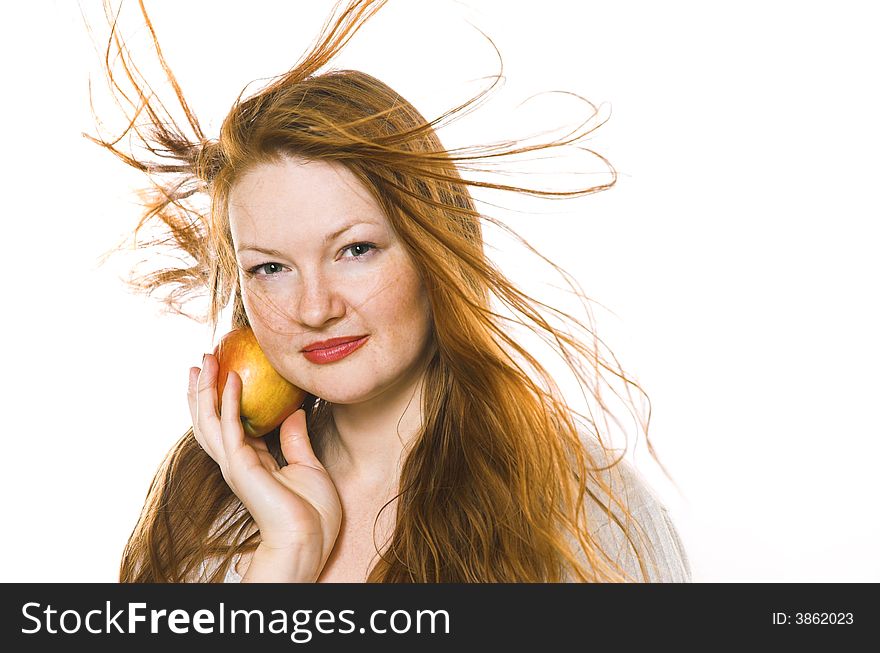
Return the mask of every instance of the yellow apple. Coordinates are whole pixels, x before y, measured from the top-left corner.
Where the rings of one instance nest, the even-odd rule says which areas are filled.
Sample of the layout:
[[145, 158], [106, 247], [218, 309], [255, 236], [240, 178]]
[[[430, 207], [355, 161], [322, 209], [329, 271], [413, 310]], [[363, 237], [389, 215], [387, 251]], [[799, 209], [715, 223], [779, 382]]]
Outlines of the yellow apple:
[[291, 384], [274, 369], [260, 347], [251, 329], [245, 327], [232, 330], [223, 336], [214, 350], [219, 366], [217, 381], [218, 406], [222, 406], [222, 396], [228, 372], [233, 369], [242, 380], [242, 390], [240, 412], [241, 421], [246, 434], [253, 437], [260, 437], [269, 433], [300, 407], [306, 395], [305, 391]]

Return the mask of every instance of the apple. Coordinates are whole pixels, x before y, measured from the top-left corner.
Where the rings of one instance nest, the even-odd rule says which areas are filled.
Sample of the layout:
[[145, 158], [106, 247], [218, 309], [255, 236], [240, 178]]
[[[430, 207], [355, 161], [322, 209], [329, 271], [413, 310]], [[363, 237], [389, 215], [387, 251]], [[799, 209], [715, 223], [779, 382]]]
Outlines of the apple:
[[218, 406], [222, 406], [222, 396], [228, 372], [233, 369], [242, 380], [240, 415], [245, 434], [254, 437], [264, 436], [278, 426], [289, 416], [299, 409], [306, 395], [305, 391], [290, 383], [274, 369], [260, 347], [250, 327], [232, 329], [222, 337], [213, 352], [219, 363], [217, 390], [218, 394]]

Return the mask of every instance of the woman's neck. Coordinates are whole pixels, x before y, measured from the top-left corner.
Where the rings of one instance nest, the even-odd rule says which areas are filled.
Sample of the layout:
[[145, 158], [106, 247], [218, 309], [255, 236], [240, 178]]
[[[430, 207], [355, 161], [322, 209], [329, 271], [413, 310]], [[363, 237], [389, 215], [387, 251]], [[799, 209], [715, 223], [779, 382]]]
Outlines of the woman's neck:
[[377, 491], [396, 488], [405, 455], [416, 439], [423, 425], [422, 398], [425, 376], [423, 370], [416, 379], [409, 380], [387, 390], [382, 396], [369, 401], [356, 404], [335, 404], [331, 406], [331, 416], [323, 463], [336, 485], [368, 491]]

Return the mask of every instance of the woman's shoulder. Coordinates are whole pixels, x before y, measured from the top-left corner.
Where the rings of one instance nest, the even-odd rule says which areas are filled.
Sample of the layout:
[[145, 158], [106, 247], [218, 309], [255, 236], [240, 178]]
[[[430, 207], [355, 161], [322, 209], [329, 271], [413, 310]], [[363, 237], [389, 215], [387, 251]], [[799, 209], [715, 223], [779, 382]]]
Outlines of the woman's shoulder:
[[[630, 535], [645, 557], [648, 577], [646, 582], [691, 582], [692, 574], [687, 552], [669, 511], [643, 476], [628, 459], [623, 458], [607, 469], [596, 472], [616, 497], [623, 501], [638, 527], [630, 529]], [[588, 520], [594, 527], [593, 534], [607, 554], [617, 559], [629, 574], [639, 579], [643, 577], [634, 548], [619, 524], [607, 514], [609, 510], [624, 524], [628, 523], [626, 515], [610, 498], [607, 491], [595, 479], [587, 484], [600, 503], [590, 497], [587, 501]], [[582, 436], [598, 468], [611, 465], [620, 455], [613, 456], [591, 436]]]

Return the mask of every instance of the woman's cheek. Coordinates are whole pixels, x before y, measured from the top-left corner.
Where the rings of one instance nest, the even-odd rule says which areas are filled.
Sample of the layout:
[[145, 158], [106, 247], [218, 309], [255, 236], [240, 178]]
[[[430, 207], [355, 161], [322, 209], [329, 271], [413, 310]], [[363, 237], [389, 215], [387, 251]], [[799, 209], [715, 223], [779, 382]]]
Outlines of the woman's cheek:
[[245, 287], [245, 291], [242, 296], [244, 306], [252, 325], [256, 322], [270, 331], [277, 333], [283, 333], [286, 328], [288, 331], [292, 317], [285, 308], [285, 301], [278, 293], [259, 287], [259, 282], [250, 281]]
[[388, 304], [394, 310], [399, 310], [402, 302], [406, 302], [411, 292], [411, 282], [406, 270], [401, 266], [388, 266], [360, 279], [358, 285], [360, 298], [364, 301], [374, 302], [378, 304]]

